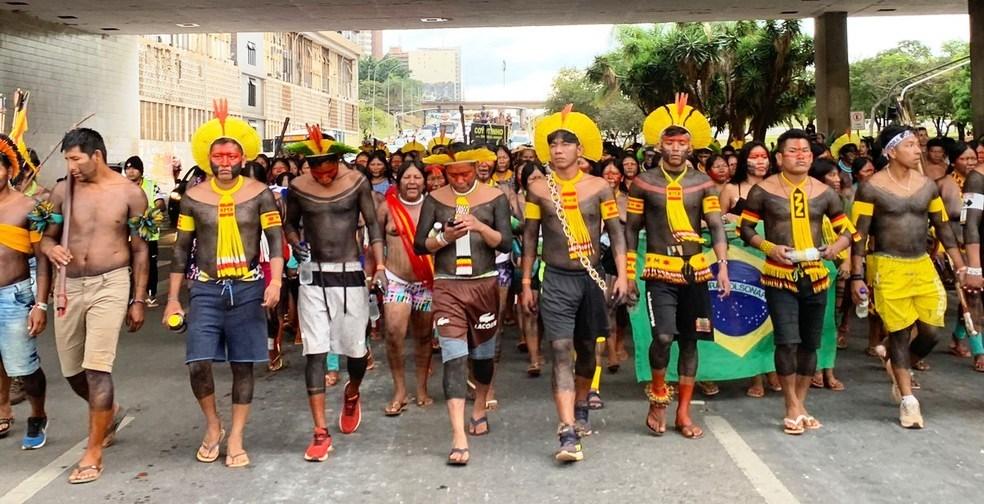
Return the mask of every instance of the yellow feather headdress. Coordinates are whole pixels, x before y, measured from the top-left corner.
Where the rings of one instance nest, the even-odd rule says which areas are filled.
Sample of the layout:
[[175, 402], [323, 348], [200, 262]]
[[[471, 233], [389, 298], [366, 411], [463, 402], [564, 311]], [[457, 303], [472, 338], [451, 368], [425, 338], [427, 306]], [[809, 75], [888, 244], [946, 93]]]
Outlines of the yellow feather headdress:
[[464, 163], [493, 162], [497, 161], [496, 154], [489, 150], [484, 148], [479, 148], [451, 154], [440, 154], [427, 156], [421, 160], [425, 165], [440, 165], [445, 166]]
[[860, 146], [861, 142], [861, 137], [857, 134], [849, 131], [838, 137], [833, 143], [830, 148], [831, 154], [836, 158], [840, 158], [840, 149], [849, 144], [853, 144], [856, 146]]
[[646, 144], [653, 145], [660, 145], [663, 130], [671, 126], [684, 127], [690, 134], [692, 148], [696, 150], [708, 147], [713, 140], [711, 127], [707, 119], [701, 112], [687, 104], [688, 95], [684, 93], [677, 93], [675, 103], [664, 105], [651, 112], [644, 121], [643, 132]]
[[225, 98], [213, 101], [213, 110], [215, 117], [199, 127], [192, 136], [191, 143], [192, 154], [197, 165], [211, 175], [210, 150], [215, 141], [223, 138], [235, 141], [243, 150], [245, 160], [253, 160], [262, 150], [262, 139], [253, 127], [245, 121], [228, 115], [228, 102]]
[[598, 161], [602, 155], [602, 137], [600, 131], [594, 121], [584, 114], [572, 111], [573, 105], [569, 104], [561, 111], [544, 118], [536, 124], [534, 132], [534, 145], [539, 159], [545, 162], [550, 161], [550, 150], [547, 138], [556, 131], [568, 131], [577, 137], [583, 149], [583, 157], [593, 161]]

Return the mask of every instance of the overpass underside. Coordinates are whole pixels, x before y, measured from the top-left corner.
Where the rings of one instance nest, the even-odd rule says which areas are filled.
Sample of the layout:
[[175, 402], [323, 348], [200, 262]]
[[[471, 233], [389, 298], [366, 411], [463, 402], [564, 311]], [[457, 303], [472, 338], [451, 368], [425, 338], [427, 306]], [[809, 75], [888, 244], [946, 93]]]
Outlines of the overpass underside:
[[[615, 8], [606, 0], [543, 0], [536, 2], [513, 0], [426, 0], [411, 2], [404, 0], [263, 0], [248, 2], [233, 0], [188, 1], [184, 0], [79, 0], [68, 3], [61, 0], [27, 0], [19, 2], [0, 2], [0, 92], [8, 94], [18, 87], [33, 90], [30, 140], [36, 145], [53, 145], [66, 127], [93, 111], [97, 113], [88, 126], [108, 131], [108, 137], [127, 138], [139, 117], [139, 110], [120, 108], [116, 102], [136, 94], [138, 76], [132, 70], [139, 58], [131, 35], [206, 32], [279, 32], [402, 29], [532, 25], [561, 25], [794, 18], [815, 18], [818, 130], [835, 133], [845, 131], [849, 126], [850, 99], [847, 28], [847, 16], [884, 16], [888, 30], [891, 15], [970, 14], [973, 123], [976, 134], [984, 133], [984, 1], [980, 0], [734, 0], [624, 0]], [[133, 152], [133, 146], [122, 141], [111, 149]]]

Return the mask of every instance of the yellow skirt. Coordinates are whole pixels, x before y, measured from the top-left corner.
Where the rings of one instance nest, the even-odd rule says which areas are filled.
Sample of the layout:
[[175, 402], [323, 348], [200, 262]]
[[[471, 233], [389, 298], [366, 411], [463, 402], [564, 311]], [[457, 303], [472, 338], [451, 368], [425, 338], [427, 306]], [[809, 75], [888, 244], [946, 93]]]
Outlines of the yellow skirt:
[[903, 258], [878, 254], [872, 254], [867, 257], [869, 274], [872, 278], [874, 303], [888, 333], [906, 329], [918, 320], [932, 326], [943, 327], [947, 303], [946, 292], [929, 256], [925, 255], [915, 258]]

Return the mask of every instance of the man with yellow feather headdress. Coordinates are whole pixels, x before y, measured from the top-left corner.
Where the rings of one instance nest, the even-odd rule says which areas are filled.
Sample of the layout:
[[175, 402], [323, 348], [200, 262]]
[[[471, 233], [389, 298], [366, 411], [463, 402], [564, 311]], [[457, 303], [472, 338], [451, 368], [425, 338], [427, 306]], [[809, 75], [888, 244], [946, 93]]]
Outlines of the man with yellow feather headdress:
[[464, 420], [469, 361], [476, 383], [474, 404], [468, 424], [468, 434], [475, 436], [487, 435], [489, 431], [486, 403], [493, 376], [498, 320], [497, 271], [494, 264], [496, 252], [511, 251], [512, 238], [509, 204], [501, 191], [478, 182], [476, 164], [483, 161], [492, 162], [495, 158], [491, 151], [480, 149], [428, 156], [422, 161], [429, 165], [444, 165], [449, 184], [430, 193], [421, 207], [414, 243], [416, 253], [434, 255], [433, 316], [439, 334], [444, 372], [444, 389], [452, 430], [452, 448], [447, 461], [449, 465], [466, 465], [470, 459]]
[[[233, 377], [232, 398], [232, 420], [225, 463], [230, 468], [244, 467], [251, 463], [242, 443], [253, 392], [253, 364], [268, 361], [265, 309], [276, 306], [279, 300], [283, 267], [281, 219], [273, 195], [266, 185], [241, 175], [244, 163], [260, 153], [261, 141], [257, 132], [244, 120], [228, 116], [228, 102], [221, 100], [214, 103], [215, 118], [200, 126], [192, 137], [192, 150], [196, 163], [209, 174], [207, 181], [190, 189], [181, 202], [164, 323], [172, 327], [180, 325], [185, 315], [178, 296], [183, 284], [193, 239], [197, 241], [195, 252], [196, 274], [190, 284], [190, 308], [187, 318], [186, 364], [189, 368], [192, 389], [206, 419], [203, 441], [195, 456], [200, 462], [211, 463], [218, 459], [221, 442], [225, 436], [216, 407], [212, 362], [230, 362]], [[269, 245], [271, 279], [268, 286], [264, 287], [263, 274], [259, 264], [261, 233], [265, 235]]]
[[[522, 305], [531, 312], [539, 310], [544, 326], [544, 338], [550, 342], [553, 358], [553, 392], [560, 423], [558, 430], [560, 446], [554, 457], [560, 462], [575, 462], [583, 459], [580, 437], [590, 434], [588, 396], [595, 369], [595, 342], [597, 337], [608, 333], [606, 283], [599, 273], [602, 222], [610, 237], [618, 274], [611, 292], [614, 302], [621, 302], [627, 292], [625, 244], [623, 230], [613, 193], [606, 180], [582, 173], [578, 167], [579, 157], [597, 161], [602, 153], [601, 135], [595, 123], [585, 115], [571, 110], [569, 104], [564, 110], [547, 117], [538, 123], [534, 132], [535, 148], [540, 159], [547, 160], [552, 171], [545, 180], [531, 183], [527, 192], [525, 243], [537, 243], [541, 228], [543, 232], [542, 260], [547, 264], [542, 282], [539, 306], [535, 305], [531, 289], [533, 265], [538, 247], [526, 247], [522, 258]], [[576, 361], [572, 363], [572, 355], [576, 350]]]
[[633, 183], [628, 196], [627, 240], [630, 289], [635, 289], [638, 238], [640, 229], [646, 229], [647, 248], [641, 276], [646, 283], [645, 301], [650, 315], [652, 341], [648, 350], [653, 379], [648, 392], [650, 408], [645, 423], [653, 435], [660, 436], [666, 431], [665, 412], [672, 395], [665, 381], [671, 346], [675, 339], [678, 344], [679, 397], [675, 425], [685, 438], [694, 439], [702, 437], [704, 431], [691, 420], [689, 408], [697, 371], [697, 343], [700, 338], [712, 338], [710, 295], [707, 282], [714, 276], [703, 252], [704, 239], [700, 233], [702, 221], [707, 223], [718, 262], [717, 280], [723, 297], [731, 293], [727, 264], [727, 245], [716, 185], [708, 176], [689, 164], [688, 159], [695, 148], [706, 148], [712, 140], [710, 125], [701, 113], [687, 104], [687, 94], [677, 94], [676, 102], [657, 108], [644, 121], [643, 130], [647, 144], [660, 145], [660, 158], [653, 168], [639, 175]]

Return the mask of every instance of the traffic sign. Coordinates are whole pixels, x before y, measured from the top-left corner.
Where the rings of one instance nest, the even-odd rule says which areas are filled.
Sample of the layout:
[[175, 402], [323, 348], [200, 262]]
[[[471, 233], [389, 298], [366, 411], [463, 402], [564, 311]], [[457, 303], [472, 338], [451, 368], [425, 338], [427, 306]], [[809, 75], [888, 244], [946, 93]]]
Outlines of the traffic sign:
[[851, 129], [854, 130], [860, 130], [865, 128], [865, 113], [862, 111], [853, 111], [850, 113]]

